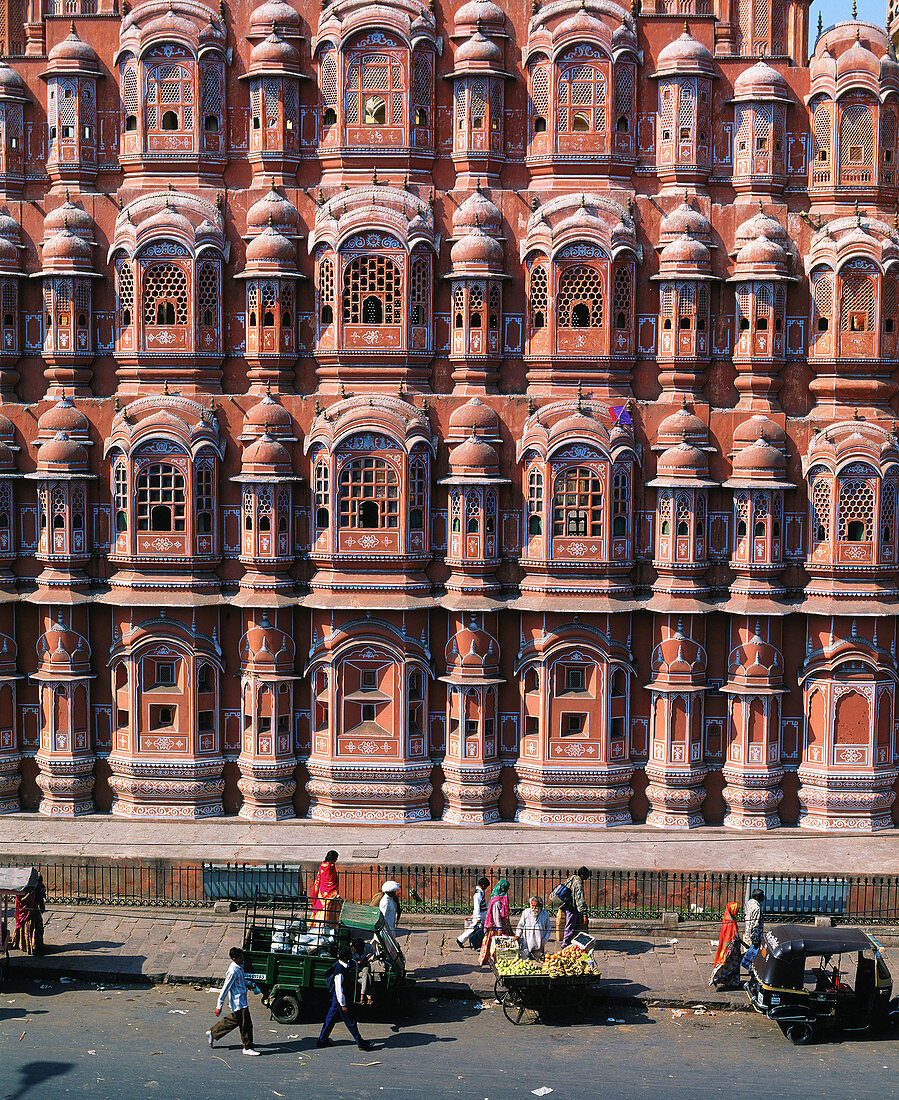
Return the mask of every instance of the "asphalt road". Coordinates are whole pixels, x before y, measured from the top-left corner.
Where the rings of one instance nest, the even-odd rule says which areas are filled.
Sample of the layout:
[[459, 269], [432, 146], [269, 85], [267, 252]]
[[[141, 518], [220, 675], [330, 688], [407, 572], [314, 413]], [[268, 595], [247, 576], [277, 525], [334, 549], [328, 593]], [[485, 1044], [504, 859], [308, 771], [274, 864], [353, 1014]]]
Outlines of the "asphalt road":
[[555, 1028], [536, 1023], [513, 1027], [496, 1007], [477, 1008], [473, 1002], [426, 1001], [413, 1021], [399, 1029], [384, 1021], [360, 1021], [362, 1033], [378, 1045], [372, 1054], [360, 1054], [345, 1032], [335, 1031], [336, 1046], [320, 1051], [314, 1045], [319, 1027], [312, 1021], [286, 1027], [269, 1021], [257, 998], [250, 998], [261, 1058], [243, 1057], [236, 1031], [211, 1051], [203, 1034], [213, 1021], [214, 993], [187, 987], [128, 988], [17, 979], [13, 976], [0, 993], [0, 1100], [38, 1100], [86, 1094], [98, 1100], [254, 1100], [271, 1097], [310, 1099], [415, 1097], [502, 1100], [529, 1098], [538, 1088], [551, 1088], [550, 1100], [737, 1096], [878, 1098], [893, 1096], [899, 1063], [899, 1039], [845, 1037], [795, 1049], [768, 1020], [743, 1012], [693, 1014], [689, 1011], [594, 1006], [587, 1023]]

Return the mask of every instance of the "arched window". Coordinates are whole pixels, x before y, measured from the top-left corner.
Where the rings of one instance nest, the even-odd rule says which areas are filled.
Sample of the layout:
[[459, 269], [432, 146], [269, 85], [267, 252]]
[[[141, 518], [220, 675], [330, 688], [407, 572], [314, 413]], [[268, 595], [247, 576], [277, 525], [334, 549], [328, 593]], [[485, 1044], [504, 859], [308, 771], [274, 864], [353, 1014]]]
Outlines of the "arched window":
[[320, 90], [322, 105], [322, 121], [324, 127], [330, 127], [336, 124], [337, 118], [338, 93], [337, 86], [337, 53], [332, 49], [324, 53], [322, 57], [320, 73]]
[[195, 502], [196, 530], [198, 534], [210, 534], [213, 528], [214, 488], [215, 482], [213, 461], [206, 459], [197, 464], [195, 474]]
[[832, 133], [831, 108], [829, 103], [821, 103], [814, 109], [812, 121], [812, 134], [811, 181], [813, 186], [829, 185], [831, 181], [831, 155]]
[[872, 111], [868, 106], [857, 104], [844, 107], [840, 117], [839, 139], [840, 145], [840, 184], [853, 186], [868, 185], [873, 182], [874, 148], [874, 127]]
[[426, 466], [422, 460], [418, 459], [411, 462], [409, 474], [409, 530], [423, 530], [426, 504]]
[[430, 257], [420, 255], [413, 257], [410, 278], [410, 318], [412, 326], [425, 327], [428, 323], [430, 300]]
[[118, 461], [114, 467], [114, 494], [115, 528], [116, 532], [123, 532], [127, 530], [128, 524], [128, 508], [129, 504], [127, 482], [127, 469], [124, 461]]
[[144, 467], [138, 475], [136, 491], [137, 503], [137, 531], [172, 532], [183, 532], [185, 528], [186, 505], [185, 484], [183, 476], [177, 468], [167, 463], [156, 463]]
[[542, 472], [534, 466], [530, 470], [528, 476], [528, 536], [542, 535], [543, 498], [544, 486]]
[[834, 274], [830, 269], [821, 267], [814, 270], [810, 276], [815, 317], [813, 324], [813, 333], [819, 333], [829, 332], [830, 328], [833, 309]]
[[194, 96], [193, 65], [167, 62], [148, 67], [146, 77], [145, 120], [148, 133], [155, 131], [189, 131], [194, 128]]
[[[200, 327], [212, 329], [217, 333], [219, 329], [219, 265], [217, 261], [208, 260], [198, 264], [196, 277], [197, 287], [197, 299], [198, 319]], [[199, 351], [209, 350], [205, 339], [200, 342]]]
[[188, 282], [184, 270], [178, 265], [168, 262], [159, 262], [147, 267], [143, 275], [143, 312], [145, 325], [151, 326], [186, 325], [188, 320]]
[[852, 333], [868, 333], [874, 330], [875, 300], [875, 287], [872, 279], [862, 275], [844, 275], [841, 279], [840, 306], [841, 331]]
[[608, 132], [607, 93], [607, 76], [600, 64], [578, 64], [560, 68], [557, 86], [557, 129], [559, 133], [595, 133], [604, 134]]
[[823, 472], [812, 481], [812, 540], [813, 546], [830, 540], [832, 485], [832, 480], [829, 474]]
[[396, 472], [388, 462], [378, 457], [360, 457], [349, 460], [341, 470], [339, 479], [338, 502], [339, 526], [343, 528], [394, 528], [398, 527], [399, 505], [399, 487]]
[[599, 536], [602, 530], [602, 489], [600, 479], [591, 469], [584, 467], [573, 467], [556, 476], [552, 505], [552, 533], [554, 537]]
[[351, 60], [347, 69], [344, 107], [345, 121], [348, 126], [383, 127], [390, 126], [399, 127], [403, 125], [404, 102], [406, 97], [404, 71], [399, 55], [390, 53], [364, 54]]
[[873, 540], [875, 491], [873, 481], [852, 477], [839, 480], [838, 515], [838, 537], [840, 541], [851, 542], [865, 542]]
[[326, 461], [321, 461], [316, 464], [314, 485], [315, 499], [315, 526], [320, 529], [328, 527], [330, 515], [329, 484], [329, 469]]
[[319, 262], [318, 275], [320, 322], [323, 326], [332, 324], [334, 317], [333, 311], [334, 295], [334, 271], [333, 260], [329, 257], [325, 257]]
[[613, 471], [612, 484], [612, 537], [623, 537], [627, 535], [629, 513], [630, 509], [629, 474], [627, 468], [616, 466]]
[[402, 323], [402, 274], [398, 265], [390, 257], [369, 255], [357, 257], [348, 264], [344, 276], [343, 303], [343, 323], [350, 325], [392, 325]]
[[613, 298], [614, 326], [617, 331], [629, 331], [632, 327], [632, 305], [631, 272], [627, 267], [620, 267], [615, 271]]
[[549, 112], [549, 100], [550, 72], [548, 66], [545, 61], [541, 64], [532, 65], [530, 69], [530, 109], [533, 134], [542, 134], [547, 132], [547, 128]]
[[580, 264], [568, 267], [563, 272], [560, 280], [557, 300], [558, 324], [560, 328], [597, 328], [603, 325], [603, 293], [602, 278], [599, 272], [592, 266]]

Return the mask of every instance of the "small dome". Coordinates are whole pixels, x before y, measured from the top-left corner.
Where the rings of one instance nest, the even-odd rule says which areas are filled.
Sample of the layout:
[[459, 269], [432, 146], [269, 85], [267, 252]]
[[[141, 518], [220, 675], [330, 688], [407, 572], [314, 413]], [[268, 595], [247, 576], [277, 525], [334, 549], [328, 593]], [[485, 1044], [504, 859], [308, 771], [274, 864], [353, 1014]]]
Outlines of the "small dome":
[[684, 405], [674, 413], [666, 417], [659, 426], [657, 434], [657, 444], [667, 446], [674, 445], [684, 441], [697, 446], [704, 446], [708, 444], [708, 429], [704, 422]]
[[684, 477], [706, 477], [708, 473], [708, 461], [706, 453], [698, 448], [687, 443], [683, 442], [666, 450], [660, 455], [657, 467], [657, 476]]
[[663, 249], [660, 256], [660, 263], [664, 265], [676, 265], [684, 267], [708, 268], [710, 264], [710, 254], [708, 249], [701, 241], [686, 235], [681, 235], [666, 245]]
[[292, 241], [269, 225], [265, 230], [253, 239], [247, 247], [246, 258], [248, 263], [285, 266], [295, 266], [296, 260], [296, 248]]
[[164, 204], [162, 208], [148, 218], [140, 227], [142, 236], [153, 236], [155, 230], [163, 234], [178, 231], [192, 240], [194, 236], [194, 228], [188, 218], [167, 204]]
[[6, 272], [17, 270], [19, 266], [19, 249], [17, 245], [4, 236], [0, 236], [0, 268]]
[[283, 631], [273, 626], [268, 619], [268, 613], [264, 611], [260, 622], [250, 627], [241, 640], [240, 647], [240, 656], [243, 665], [270, 665], [289, 673], [293, 672], [295, 656], [295, 646], [291, 638]]
[[663, 239], [673, 238], [684, 234], [703, 241], [708, 240], [711, 230], [709, 223], [705, 217], [685, 201], [663, 219], [660, 226], [660, 233]]
[[253, 10], [250, 22], [249, 37], [254, 38], [261, 37], [269, 34], [274, 26], [278, 33], [287, 37], [300, 37], [302, 29], [301, 19], [297, 10], [283, 0], [267, 0], [262, 4]]
[[771, 265], [785, 267], [787, 260], [787, 256], [782, 247], [775, 242], [764, 237], [760, 237], [746, 243], [737, 254], [736, 263], [744, 265]]
[[477, 31], [455, 51], [454, 60], [455, 64], [465, 63], [487, 65], [502, 65], [504, 58], [504, 50], [499, 44], [484, 36], [480, 31]]
[[57, 469], [78, 470], [86, 468], [87, 462], [87, 453], [84, 447], [78, 442], [72, 439], [64, 432], [57, 432], [50, 440], [42, 444], [38, 453], [37, 469], [41, 471], [49, 471]]
[[499, 661], [498, 645], [494, 641], [492, 637], [479, 627], [473, 618], [467, 627], [462, 627], [447, 643], [445, 654], [447, 669], [455, 675], [478, 677], [496, 675]]
[[756, 64], [743, 71], [734, 82], [734, 98], [746, 100], [790, 99], [789, 87], [783, 76], [764, 61], [758, 61]]
[[453, 473], [463, 475], [479, 475], [496, 473], [499, 466], [497, 451], [488, 443], [472, 435], [467, 441], [460, 444], [453, 449], [449, 461]]
[[68, 229], [64, 228], [44, 243], [42, 250], [42, 261], [44, 268], [53, 263], [58, 263], [85, 266], [90, 265], [92, 257], [90, 244], [82, 237]]
[[681, 36], [663, 48], [658, 55], [656, 71], [657, 75], [680, 72], [711, 74], [715, 70], [712, 55], [706, 47], [690, 35], [686, 29]]
[[37, 425], [39, 437], [44, 439], [51, 438], [60, 432], [76, 435], [88, 434], [89, 428], [89, 422], [85, 415], [74, 406], [68, 398], [62, 398], [59, 402], [45, 411], [39, 419]]
[[244, 419], [242, 435], [247, 437], [267, 434], [275, 438], [293, 438], [294, 434], [292, 420], [289, 412], [267, 393], [261, 401], [249, 409]]
[[552, 438], [557, 439], [570, 434], [575, 435], [585, 433], [592, 435], [596, 433], [598, 424], [588, 411], [580, 410], [575, 410], [554, 424], [552, 428]]
[[785, 432], [783, 428], [762, 414], [755, 414], [737, 426], [733, 434], [734, 449], [739, 449], [761, 440], [782, 450], [785, 443]]
[[54, 234], [67, 228], [74, 233], [93, 243], [95, 224], [91, 215], [80, 206], [73, 204], [67, 196], [65, 202], [48, 213], [44, 219], [43, 234], [45, 240]]
[[502, 224], [502, 216], [500, 211], [492, 201], [478, 188], [454, 212], [452, 222], [454, 235], [458, 236], [465, 230], [473, 228], [477, 226], [486, 232], [496, 235], [501, 234]]
[[241, 468], [244, 473], [266, 473], [291, 474], [292, 470], [291, 456], [286, 448], [269, 434], [265, 433], [246, 448], [242, 457]]
[[738, 249], [745, 242], [759, 238], [765, 238], [784, 244], [788, 239], [787, 233], [779, 221], [762, 210], [760, 210], [736, 229], [735, 240]]
[[839, 56], [836, 67], [837, 77], [867, 73], [879, 80], [881, 63], [879, 59], [857, 39], [853, 45]]
[[475, 396], [470, 401], [454, 410], [449, 419], [449, 436], [457, 438], [478, 437], [495, 439], [499, 437], [499, 419], [495, 411]]
[[19, 75], [5, 63], [0, 62], [0, 99], [27, 99], [31, 98], [23, 81]]
[[299, 228], [299, 214], [291, 202], [272, 188], [269, 192], [250, 207], [247, 214], [247, 233], [254, 236], [270, 225], [286, 236], [296, 236]]
[[738, 452], [733, 459], [733, 470], [735, 475], [782, 476], [786, 466], [786, 459], [782, 452], [762, 439], [758, 439]]
[[15, 457], [14, 453], [6, 441], [0, 440], [0, 471], [7, 473], [15, 470]]
[[58, 69], [62, 65], [78, 65], [98, 69], [99, 63], [97, 55], [90, 45], [79, 38], [74, 28], [74, 22], [69, 35], [50, 50], [48, 60], [52, 68]]
[[488, 235], [481, 228], [475, 228], [470, 230], [462, 237], [454, 243], [451, 249], [451, 261], [454, 269], [468, 264], [484, 266], [501, 269], [504, 262], [504, 249], [502, 244], [494, 237]]
[[490, 0], [468, 0], [468, 2], [462, 5], [455, 14], [454, 20], [456, 28], [477, 26], [479, 23], [490, 30], [503, 29], [505, 25], [505, 16], [502, 10]]
[[260, 68], [289, 69], [296, 66], [299, 60], [298, 52], [289, 42], [276, 33], [271, 33], [253, 48], [250, 54], [250, 72]]

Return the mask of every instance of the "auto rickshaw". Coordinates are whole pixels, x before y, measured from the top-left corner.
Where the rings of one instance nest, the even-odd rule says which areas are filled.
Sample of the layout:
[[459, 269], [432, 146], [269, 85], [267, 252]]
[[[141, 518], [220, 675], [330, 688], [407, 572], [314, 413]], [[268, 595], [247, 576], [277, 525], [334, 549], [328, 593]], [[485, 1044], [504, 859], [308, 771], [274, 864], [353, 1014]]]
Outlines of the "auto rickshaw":
[[9, 949], [14, 935], [15, 925], [10, 920], [10, 903], [15, 904], [15, 900], [23, 897], [37, 888], [40, 880], [36, 867], [0, 867], [0, 933], [0, 986], [5, 981], [9, 958]]
[[[349, 947], [353, 940], [360, 939], [370, 943], [371, 994], [374, 1005], [405, 1017], [415, 1008], [414, 982], [406, 975], [404, 955], [378, 907], [344, 902], [338, 914], [311, 911], [308, 898], [280, 899], [255, 900], [246, 908], [243, 943], [245, 956], [244, 967], [247, 980], [257, 986], [274, 1019], [285, 1024], [297, 1022], [303, 1008], [318, 1012], [329, 996], [328, 977], [341, 947]], [[352, 994], [354, 1003], [359, 1003], [359, 987]]]
[[862, 930], [853, 928], [822, 928], [791, 924], [773, 926], [765, 930], [762, 943], [753, 961], [745, 989], [754, 1009], [779, 1023], [786, 1036], [796, 1045], [810, 1044], [817, 1032], [826, 1028], [837, 1028], [847, 1031], [871, 1031], [893, 1029], [899, 1026], [899, 999], [892, 998], [892, 981], [881, 946]]

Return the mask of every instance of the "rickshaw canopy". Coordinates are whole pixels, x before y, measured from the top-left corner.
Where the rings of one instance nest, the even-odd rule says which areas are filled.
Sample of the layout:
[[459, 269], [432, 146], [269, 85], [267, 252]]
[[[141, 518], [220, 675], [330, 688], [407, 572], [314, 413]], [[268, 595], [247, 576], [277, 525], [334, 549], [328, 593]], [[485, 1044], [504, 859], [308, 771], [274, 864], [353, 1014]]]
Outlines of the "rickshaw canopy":
[[790, 924], [773, 926], [765, 930], [762, 949], [753, 962], [753, 969], [760, 981], [770, 986], [797, 990], [803, 988], [805, 960], [808, 956], [833, 956], [852, 952], [879, 951], [875, 942], [862, 930], [849, 928], [823, 928]]
[[21, 896], [34, 888], [38, 885], [39, 877], [35, 867], [0, 867], [0, 896]]

